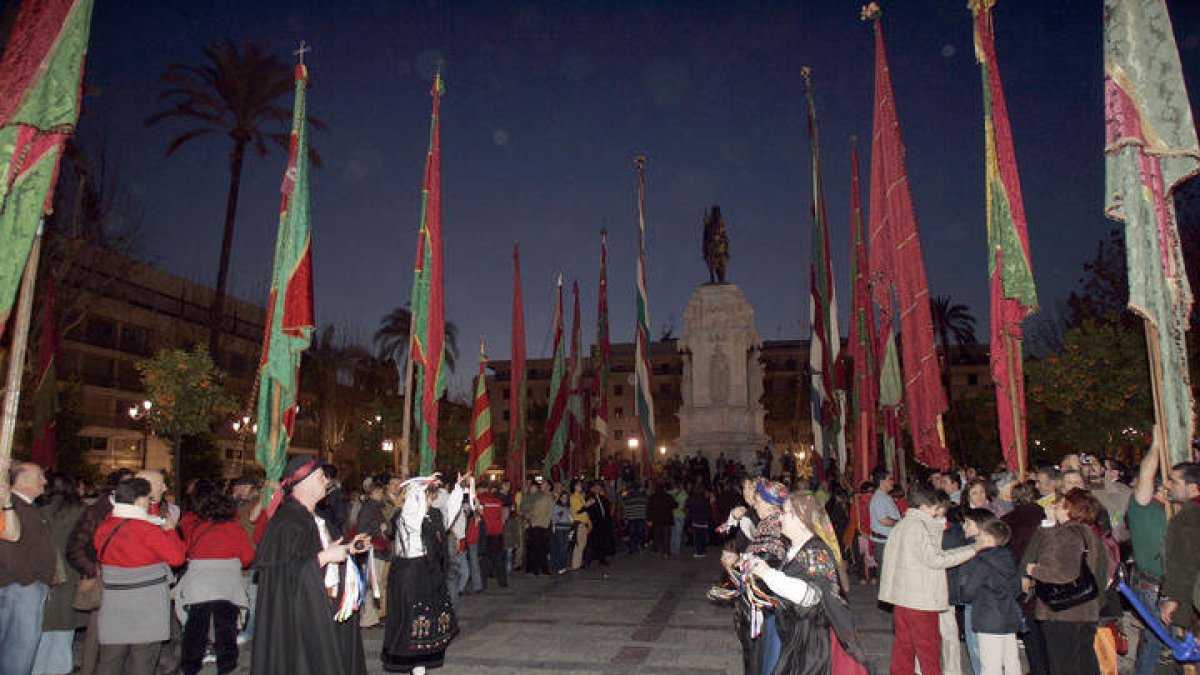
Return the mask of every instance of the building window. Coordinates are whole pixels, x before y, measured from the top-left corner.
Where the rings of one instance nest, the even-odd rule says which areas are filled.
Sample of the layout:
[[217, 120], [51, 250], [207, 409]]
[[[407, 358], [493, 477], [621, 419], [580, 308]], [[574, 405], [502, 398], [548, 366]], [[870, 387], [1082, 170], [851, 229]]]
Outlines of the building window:
[[670, 396], [672, 393], [672, 389], [671, 385], [667, 383], [660, 384], [659, 391], [660, 395], [666, 396]]
[[972, 373], [967, 375], [967, 381], [969, 386], [978, 386], [979, 382], [979, 378], [977, 374]]
[[615, 407], [613, 411], [614, 419], [623, 419], [624, 413], [623, 407], [617, 406], [619, 407]]
[[228, 365], [230, 372], [236, 375], [249, 374], [249, 362], [247, 358], [243, 353], [236, 351], [227, 352]]
[[503, 421], [508, 422], [510, 419], [510, 412], [508, 411], [504, 411], [502, 415], [502, 417]]
[[619, 429], [614, 431], [614, 440], [619, 441], [624, 440], [624, 431]]
[[502, 391], [502, 399], [506, 401], [510, 399], [511, 392], [510, 388], [504, 388]]
[[623, 385], [615, 385], [613, 388], [613, 396], [620, 397], [624, 395], [624, 389]]
[[114, 322], [105, 319], [95, 318], [87, 320], [87, 326], [85, 332], [85, 338], [86, 342], [92, 345], [101, 347], [112, 348], [116, 348], [116, 326]]
[[789, 371], [797, 369], [797, 361], [793, 358], [789, 358], [785, 363], [785, 369]]
[[123, 325], [121, 328], [120, 345], [120, 349], [125, 352], [141, 356], [149, 356], [151, 351], [149, 330], [141, 326]]
[[232, 448], [225, 448], [225, 460], [240, 460], [240, 451], [236, 449]]

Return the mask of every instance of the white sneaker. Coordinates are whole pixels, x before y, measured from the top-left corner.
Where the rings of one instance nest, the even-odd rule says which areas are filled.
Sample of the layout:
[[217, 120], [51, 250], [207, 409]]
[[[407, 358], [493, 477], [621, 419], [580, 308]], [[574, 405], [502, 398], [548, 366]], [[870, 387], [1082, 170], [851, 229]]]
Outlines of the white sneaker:
[[202, 660], [202, 664], [215, 664], [217, 660], [215, 653], [211, 651], [207, 651]]
[[239, 646], [243, 646], [251, 641], [251, 639], [247, 634], [238, 633], [236, 640], [236, 644]]

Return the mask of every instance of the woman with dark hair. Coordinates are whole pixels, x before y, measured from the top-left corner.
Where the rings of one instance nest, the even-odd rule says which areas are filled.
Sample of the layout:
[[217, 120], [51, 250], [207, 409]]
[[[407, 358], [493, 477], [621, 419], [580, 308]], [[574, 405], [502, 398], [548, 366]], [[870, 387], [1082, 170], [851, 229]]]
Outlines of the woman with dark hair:
[[966, 506], [971, 509], [985, 509], [994, 513], [996, 512], [993, 502], [996, 496], [995, 490], [989, 481], [984, 478], [976, 478], [969, 481], [964, 489], [965, 497], [964, 501]]
[[[1037, 583], [1062, 584], [1074, 581], [1082, 574], [1082, 564], [1087, 564], [1099, 587], [1107, 577], [1107, 562], [1095, 525], [1100, 506], [1095, 497], [1085, 490], [1073, 489], [1060, 500], [1046, 507], [1046, 514], [1056, 524], [1041, 531], [1039, 549], [1035, 561], [1028, 565], [1026, 574]], [[1102, 594], [1075, 606], [1055, 611], [1038, 598], [1034, 616], [1040, 621], [1045, 638], [1049, 669], [1051, 675], [1100, 675], [1094, 645]]]
[[50, 477], [48, 488], [40, 500], [41, 514], [49, 526], [55, 549], [59, 558], [57, 576], [61, 583], [50, 586], [45, 603], [42, 630], [32, 673], [59, 674], [71, 673], [74, 665], [72, 645], [76, 629], [88, 625], [88, 614], [74, 609], [72, 605], [79, 579], [79, 572], [65, 563], [62, 557], [72, 530], [84, 507], [76, 492], [76, 482], [67, 474], [55, 474]]
[[176, 587], [176, 607], [184, 625], [181, 640], [181, 669], [184, 675], [195, 675], [201, 668], [210, 627], [213, 631], [218, 673], [227, 673], [236, 668], [238, 658], [237, 623], [240, 612], [249, 605], [242, 569], [250, 565], [255, 555], [248, 535], [237, 521], [237, 506], [233, 498], [217, 491], [214, 484], [212, 489], [197, 487], [193, 497], [194, 519], [185, 534], [188, 564], [187, 571]]

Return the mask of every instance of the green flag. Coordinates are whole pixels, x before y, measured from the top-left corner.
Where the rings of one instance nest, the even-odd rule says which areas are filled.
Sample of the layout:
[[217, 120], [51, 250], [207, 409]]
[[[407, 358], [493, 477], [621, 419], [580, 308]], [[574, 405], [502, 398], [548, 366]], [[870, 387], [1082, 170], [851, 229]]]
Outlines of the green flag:
[[295, 101], [288, 162], [281, 188], [282, 199], [259, 375], [256, 457], [264, 468], [267, 480], [278, 481], [285, 465], [298, 407], [298, 373], [302, 353], [309, 347], [314, 326], [308, 168], [309, 162], [306, 122], [306, 89], [308, 77], [306, 66], [298, 64], [295, 73]]

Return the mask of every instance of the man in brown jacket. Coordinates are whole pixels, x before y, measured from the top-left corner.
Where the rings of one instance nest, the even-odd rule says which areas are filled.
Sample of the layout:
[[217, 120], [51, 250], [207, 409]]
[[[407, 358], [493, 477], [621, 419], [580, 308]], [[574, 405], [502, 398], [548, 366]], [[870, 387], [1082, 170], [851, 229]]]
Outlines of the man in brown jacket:
[[56, 570], [56, 556], [50, 528], [33, 502], [43, 493], [46, 482], [42, 468], [32, 463], [18, 463], [10, 470], [11, 501], [9, 514], [15, 514], [22, 526], [21, 538], [16, 542], [0, 541], [0, 656], [0, 675], [27, 675], [32, 669], [42, 629], [44, 605], [49, 587], [54, 581]]

